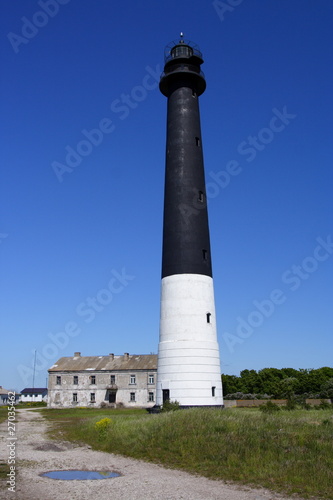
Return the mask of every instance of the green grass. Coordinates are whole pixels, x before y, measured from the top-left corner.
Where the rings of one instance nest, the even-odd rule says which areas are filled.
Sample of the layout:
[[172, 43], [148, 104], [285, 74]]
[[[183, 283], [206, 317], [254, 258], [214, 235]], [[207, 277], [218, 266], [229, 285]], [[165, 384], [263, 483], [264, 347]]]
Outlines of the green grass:
[[8, 479], [7, 474], [8, 474], [10, 470], [9, 466], [6, 462], [0, 461], [0, 480], [6, 480]]
[[[95, 449], [120, 454], [153, 462], [199, 474], [210, 478], [236, 481], [243, 484], [265, 487], [288, 494], [296, 493], [304, 497], [314, 496], [318, 498], [332, 499], [333, 441], [333, 410], [310, 410], [281, 411], [274, 414], [264, 414], [258, 410], [240, 409], [233, 409], [222, 411], [206, 409], [196, 409], [151, 415], [141, 410], [104, 410], [72, 409], [70, 410], [42, 410], [43, 415], [54, 423], [53, 437], [88, 443]], [[111, 418], [112, 422], [109, 428], [101, 433], [95, 427], [96, 422], [106, 417]]]
[[7, 420], [8, 414], [8, 410], [7, 406], [1, 406], [0, 409], [0, 423], [1, 423]]

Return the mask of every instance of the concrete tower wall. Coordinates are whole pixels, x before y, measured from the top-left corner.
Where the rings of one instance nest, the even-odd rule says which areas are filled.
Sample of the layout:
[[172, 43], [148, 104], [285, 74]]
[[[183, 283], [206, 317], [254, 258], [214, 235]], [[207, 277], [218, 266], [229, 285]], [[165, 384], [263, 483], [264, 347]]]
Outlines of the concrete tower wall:
[[163, 389], [170, 390], [170, 399], [179, 401], [182, 406], [214, 406], [222, 404], [222, 391], [219, 348], [217, 341], [213, 283], [212, 277], [193, 274], [171, 275], [162, 279], [161, 304], [160, 337], [158, 357], [157, 394], [157, 404], [163, 404]]

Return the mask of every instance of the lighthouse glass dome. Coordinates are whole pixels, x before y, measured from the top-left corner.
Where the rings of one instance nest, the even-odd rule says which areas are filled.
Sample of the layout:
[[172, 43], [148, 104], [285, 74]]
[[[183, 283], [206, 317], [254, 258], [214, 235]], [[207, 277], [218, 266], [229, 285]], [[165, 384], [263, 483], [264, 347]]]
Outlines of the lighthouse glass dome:
[[164, 57], [166, 63], [171, 59], [184, 57], [187, 58], [194, 56], [196, 56], [202, 59], [202, 54], [199, 49], [198, 45], [188, 40], [182, 40], [173, 41], [168, 44], [165, 48]]

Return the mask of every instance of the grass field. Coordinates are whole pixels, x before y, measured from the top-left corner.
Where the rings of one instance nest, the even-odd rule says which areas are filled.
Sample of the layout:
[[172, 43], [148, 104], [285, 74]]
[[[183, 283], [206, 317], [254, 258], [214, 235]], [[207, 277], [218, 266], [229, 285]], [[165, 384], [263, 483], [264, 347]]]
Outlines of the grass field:
[[[333, 443], [333, 410], [298, 410], [290, 411], [282, 410], [273, 414], [265, 414], [255, 409], [233, 409], [221, 411], [205, 409], [195, 409], [150, 415], [143, 410], [115, 410], [63, 409], [61, 410], [41, 410], [43, 415], [53, 423], [52, 437], [88, 443], [95, 449], [120, 454], [153, 462], [199, 474], [210, 478], [236, 481], [245, 484], [265, 487], [289, 494], [296, 493], [304, 497], [332, 499]], [[98, 430], [94, 424], [104, 418], [111, 418], [111, 423], [107, 428]]]
[[7, 420], [8, 413], [8, 409], [7, 406], [1, 406], [0, 409], [0, 423], [6, 420]]

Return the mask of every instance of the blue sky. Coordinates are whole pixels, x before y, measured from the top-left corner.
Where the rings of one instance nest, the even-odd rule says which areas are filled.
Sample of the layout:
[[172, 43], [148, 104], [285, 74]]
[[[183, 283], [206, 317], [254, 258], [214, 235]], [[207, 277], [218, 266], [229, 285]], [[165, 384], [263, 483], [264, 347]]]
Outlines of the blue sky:
[[1, 355], [0, 386], [19, 390], [32, 385], [32, 368], [36, 351], [35, 386], [45, 386], [48, 368], [59, 358], [81, 350], [82, 355], [96, 355], [157, 352], [158, 342], [166, 113], [166, 99], [159, 91], [157, 82], [163, 67], [164, 47], [183, 31], [186, 38], [198, 44], [203, 54], [207, 89], [200, 99], [219, 340], [223, 373], [237, 374], [244, 368], [257, 370], [266, 367], [315, 368], [332, 365], [333, 200], [332, 191], [332, 2], [295, 0], [158, 1], [22, 0], [1, 2], [1, 107], [2, 113], [0, 253], [1, 257]]

